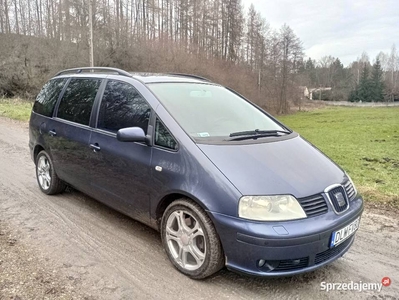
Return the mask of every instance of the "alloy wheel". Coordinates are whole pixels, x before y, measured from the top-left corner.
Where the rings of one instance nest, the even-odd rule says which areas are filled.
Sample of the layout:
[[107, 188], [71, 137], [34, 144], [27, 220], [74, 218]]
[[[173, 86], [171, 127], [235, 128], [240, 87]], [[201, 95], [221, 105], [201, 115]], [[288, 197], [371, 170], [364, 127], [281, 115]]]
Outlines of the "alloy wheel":
[[38, 180], [40, 185], [43, 190], [47, 190], [50, 188], [51, 182], [50, 168], [51, 168], [49, 161], [47, 157], [43, 155], [39, 159], [37, 165], [37, 170]]
[[166, 239], [168, 247], [175, 261], [182, 267], [187, 270], [192, 271], [196, 270], [203, 265], [206, 255], [206, 245], [204, 232], [199, 222], [194, 217], [194, 216], [187, 211], [183, 210], [176, 210], [168, 216], [166, 227]]

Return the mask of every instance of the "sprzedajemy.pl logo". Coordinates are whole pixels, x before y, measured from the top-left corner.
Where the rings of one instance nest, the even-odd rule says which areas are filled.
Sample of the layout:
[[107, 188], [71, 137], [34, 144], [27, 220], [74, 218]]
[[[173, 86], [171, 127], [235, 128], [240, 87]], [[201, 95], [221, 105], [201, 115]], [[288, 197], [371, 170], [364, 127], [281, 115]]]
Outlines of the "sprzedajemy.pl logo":
[[387, 287], [391, 285], [391, 279], [388, 277], [384, 277], [381, 281], [381, 283], [374, 282], [374, 283], [358, 281], [360, 282], [353, 282], [355, 281], [336, 283], [324, 282], [324, 281], [320, 283], [320, 289], [327, 292], [334, 291], [356, 291], [360, 292], [365, 291], [376, 291], [380, 292], [382, 288], [382, 286]]

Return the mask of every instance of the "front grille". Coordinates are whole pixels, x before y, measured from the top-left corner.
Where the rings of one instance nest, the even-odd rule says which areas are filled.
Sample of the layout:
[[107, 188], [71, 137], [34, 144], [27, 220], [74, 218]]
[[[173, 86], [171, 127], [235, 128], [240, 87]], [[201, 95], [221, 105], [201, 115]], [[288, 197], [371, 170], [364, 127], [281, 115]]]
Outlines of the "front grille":
[[297, 199], [308, 217], [311, 217], [320, 215], [326, 213], [328, 210], [327, 204], [324, 198], [321, 194], [318, 194], [304, 198]]
[[345, 211], [348, 207], [349, 204], [348, 201], [346, 193], [343, 187], [339, 186], [332, 189], [328, 192], [328, 196], [330, 197], [331, 201], [336, 212], [339, 213]]
[[300, 269], [305, 268], [307, 267], [309, 263], [309, 259], [308, 257], [303, 257], [305, 258], [294, 259], [286, 260], [282, 260], [278, 263], [280, 264], [272, 271], [287, 271]]
[[329, 249], [320, 253], [316, 254], [315, 259], [315, 263], [316, 265], [328, 260], [329, 259], [333, 257], [338, 256], [349, 244], [353, 239], [353, 237], [352, 237], [347, 240], [343, 242], [337, 246]]
[[350, 180], [347, 180], [343, 185], [347, 194], [347, 196], [349, 200], [353, 200], [355, 198], [356, 194], [355, 188], [353, 186]]

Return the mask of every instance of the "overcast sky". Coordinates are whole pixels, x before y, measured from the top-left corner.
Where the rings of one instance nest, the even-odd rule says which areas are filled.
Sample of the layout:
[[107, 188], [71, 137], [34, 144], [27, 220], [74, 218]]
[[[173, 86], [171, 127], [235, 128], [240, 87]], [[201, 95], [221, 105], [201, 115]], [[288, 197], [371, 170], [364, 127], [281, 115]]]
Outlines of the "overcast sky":
[[303, 43], [306, 56], [316, 59], [329, 55], [339, 58], [346, 65], [360, 57], [363, 51], [367, 52], [372, 62], [380, 51], [389, 52], [393, 43], [399, 48], [399, 0], [321, 0], [242, 0], [247, 8], [252, 2], [256, 8], [269, 23], [272, 28], [279, 28], [285, 23], [291, 27]]

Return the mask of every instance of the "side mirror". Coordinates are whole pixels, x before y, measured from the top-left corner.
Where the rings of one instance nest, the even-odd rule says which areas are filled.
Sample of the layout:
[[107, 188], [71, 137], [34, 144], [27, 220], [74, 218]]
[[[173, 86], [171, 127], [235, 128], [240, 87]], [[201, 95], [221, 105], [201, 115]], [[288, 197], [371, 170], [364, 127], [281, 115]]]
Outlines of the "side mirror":
[[147, 139], [145, 134], [142, 128], [138, 127], [129, 127], [127, 128], [123, 128], [118, 130], [117, 135], [117, 140], [121, 141], [122, 142], [147, 142]]

